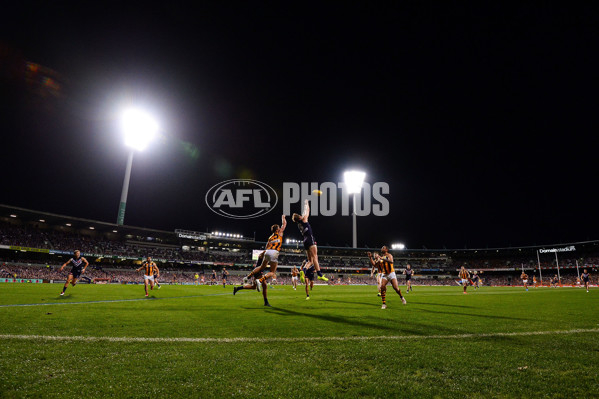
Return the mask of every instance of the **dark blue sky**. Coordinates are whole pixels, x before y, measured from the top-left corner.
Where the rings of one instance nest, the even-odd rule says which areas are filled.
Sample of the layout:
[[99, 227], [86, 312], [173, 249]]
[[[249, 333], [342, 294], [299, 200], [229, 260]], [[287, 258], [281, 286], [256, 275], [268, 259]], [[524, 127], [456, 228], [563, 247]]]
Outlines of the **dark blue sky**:
[[[31, 5], [16, 7], [1, 30], [3, 66], [0, 84], [2, 144], [0, 150], [2, 177], [1, 203], [105, 221], [115, 221], [128, 149], [123, 146], [116, 116], [125, 103], [136, 103], [155, 113], [167, 137], [135, 157], [125, 223], [161, 229], [223, 230], [266, 238], [269, 226], [280, 218], [274, 213], [244, 223], [223, 218], [208, 211], [203, 198], [209, 187], [226, 178], [252, 177], [279, 188], [284, 181], [337, 181], [348, 166], [361, 166], [370, 180], [390, 183], [390, 216], [359, 218], [359, 244], [373, 246], [400, 240], [415, 248], [507, 246], [597, 239], [596, 184], [597, 81], [598, 7], [576, 8], [482, 6], [476, 8], [407, 4], [324, 5], [320, 3], [272, 6], [219, 4], [188, 6], [173, 2], [143, 7], [102, 5]], [[350, 217], [317, 217], [311, 221], [320, 244], [343, 245], [351, 243]], [[56, 98], [25, 78], [23, 59], [54, 70], [61, 85]]]

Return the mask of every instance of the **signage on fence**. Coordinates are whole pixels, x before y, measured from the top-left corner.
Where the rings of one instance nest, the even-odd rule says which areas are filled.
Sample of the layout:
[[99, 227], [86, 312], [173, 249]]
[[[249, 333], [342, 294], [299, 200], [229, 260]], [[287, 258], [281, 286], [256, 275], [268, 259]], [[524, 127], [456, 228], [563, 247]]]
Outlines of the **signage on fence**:
[[544, 253], [550, 253], [565, 252], [569, 252], [574, 251], [576, 250], [575, 246], [571, 245], [573, 246], [564, 247], [560, 248], [542, 249], [539, 250], [539, 253], [543, 254]]
[[0, 278], [0, 283], [43, 283], [43, 279], [24, 279], [16, 278], [18, 279], [10, 278]]

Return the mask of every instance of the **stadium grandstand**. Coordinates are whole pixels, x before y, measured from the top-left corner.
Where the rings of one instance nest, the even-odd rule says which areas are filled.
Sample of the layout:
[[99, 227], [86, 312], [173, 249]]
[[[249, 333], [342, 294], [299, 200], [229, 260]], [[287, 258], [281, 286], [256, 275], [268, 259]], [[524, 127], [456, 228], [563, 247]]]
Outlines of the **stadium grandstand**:
[[[90, 267], [86, 273], [89, 282], [104, 283], [141, 283], [140, 275], [134, 271], [145, 257], [151, 256], [160, 267], [162, 283], [193, 284], [195, 274], [202, 275], [204, 283], [210, 284], [213, 269], [218, 275], [224, 266], [230, 273], [229, 284], [238, 284], [252, 267], [265, 243], [236, 234], [182, 230], [168, 231], [131, 226], [119, 226], [115, 224], [48, 213], [4, 205], [0, 205], [0, 281], [29, 280], [36, 282], [64, 282], [66, 275], [58, 269], [71, 257], [73, 250], [79, 249], [90, 262]], [[599, 240], [546, 246], [534, 246], [510, 248], [463, 249], [415, 249], [393, 250], [396, 269], [402, 272], [409, 263], [415, 271], [415, 285], [456, 285], [457, 270], [462, 266], [479, 273], [483, 285], [509, 286], [521, 284], [519, 277], [522, 270], [538, 278], [539, 282], [548, 285], [552, 276], [558, 276], [561, 285], [576, 285], [580, 270], [587, 267], [595, 272], [599, 264]], [[331, 278], [328, 284], [375, 284], [365, 252], [378, 250], [378, 248], [352, 248], [319, 246], [319, 256], [322, 269]], [[301, 264], [305, 257], [303, 250], [296, 241], [290, 240], [283, 245], [280, 258], [277, 282], [285, 284], [290, 282], [290, 269]]]

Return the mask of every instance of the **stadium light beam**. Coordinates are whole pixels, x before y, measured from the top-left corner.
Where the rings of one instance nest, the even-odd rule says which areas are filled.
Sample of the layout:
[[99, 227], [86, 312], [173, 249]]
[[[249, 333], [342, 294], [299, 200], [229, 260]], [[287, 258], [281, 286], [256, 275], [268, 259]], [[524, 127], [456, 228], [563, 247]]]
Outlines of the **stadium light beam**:
[[353, 194], [353, 210], [352, 214], [353, 222], [353, 248], [357, 248], [357, 233], [356, 210], [356, 197], [361, 191], [362, 187], [366, 174], [365, 172], [357, 171], [345, 171], [344, 174], [344, 179], [346, 187], [348, 194]]
[[126, 146], [131, 148], [128, 158], [119, 208], [117, 218], [117, 225], [123, 225], [131, 171], [134, 151], [143, 151], [155, 137], [159, 130], [157, 122], [148, 114], [138, 109], [127, 109], [122, 116], [121, 125], [124, 135]]

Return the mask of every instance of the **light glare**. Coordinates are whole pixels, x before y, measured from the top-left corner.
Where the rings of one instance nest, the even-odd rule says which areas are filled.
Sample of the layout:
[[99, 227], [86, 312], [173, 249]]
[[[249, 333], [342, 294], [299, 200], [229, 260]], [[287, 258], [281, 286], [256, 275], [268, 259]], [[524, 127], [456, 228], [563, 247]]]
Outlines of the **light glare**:
[[344, 178], [347, 188], [348, 194], [355, 194], [360, 193], [365, 177], [366, 173], [358, 171], [346, 171], [344, 174]]
[[122, 126], [125, 137], [125, 144], [129, 147], [133, 148], [139, 151], [143, 151], [147, 147], [150, 142], [158, 133], [158, 125], [154, 119], [149, 114], [137, 109], [129, 109], [123, 113], [122, 120]]

